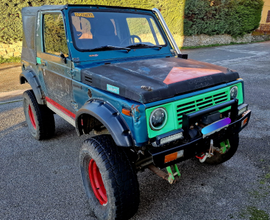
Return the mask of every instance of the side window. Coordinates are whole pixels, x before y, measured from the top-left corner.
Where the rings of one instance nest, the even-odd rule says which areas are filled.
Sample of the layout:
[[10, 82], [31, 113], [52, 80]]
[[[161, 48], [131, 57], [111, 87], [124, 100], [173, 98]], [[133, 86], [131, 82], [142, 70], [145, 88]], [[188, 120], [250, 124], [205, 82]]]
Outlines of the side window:
[[63, 20], [61, 13], [53, 13], [51, 14], [44, 14], [43, 20], [44, 30], [43, 28], [44, 37], [43, 35], [44, 43], [44, 52], [60, 56], [61, 51], [67, 58], [68, 56], [68, 50], [65, 32]]

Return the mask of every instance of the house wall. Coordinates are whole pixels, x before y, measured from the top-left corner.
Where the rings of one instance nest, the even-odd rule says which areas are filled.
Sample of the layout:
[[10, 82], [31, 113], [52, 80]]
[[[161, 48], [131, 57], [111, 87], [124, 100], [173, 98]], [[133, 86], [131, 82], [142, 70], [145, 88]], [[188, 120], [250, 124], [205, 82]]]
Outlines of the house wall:
[[264, 0], [264, 4], [262, 12], [262, 18], [261, 16], [260, 26], [259, 30], [263, 31], [270, 32], [270, 22], [265, 22], [267, 21], [267, 17], [268, 13], [270, 10], [270, 0]]

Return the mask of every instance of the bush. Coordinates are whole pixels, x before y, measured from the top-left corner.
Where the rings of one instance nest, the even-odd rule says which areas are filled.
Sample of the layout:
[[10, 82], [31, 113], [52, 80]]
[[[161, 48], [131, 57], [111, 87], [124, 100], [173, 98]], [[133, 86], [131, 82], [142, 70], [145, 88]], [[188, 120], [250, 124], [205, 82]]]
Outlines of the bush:
[[[50, 3], [50, 1], [46, 0], [1, 0], [0, 15], [0, 42], [6, 43], [10, 43], [23, 40], [22, 39], [22, 22], [21, 9], [24, 7], [35, 6], [39, 6]], [[55, 4], [66, 4], [67, 2], [68, 1], [54, 0]]]
[[156, 8], [160, 9], [172, 33], [177, 34], [182, 34], [183, 29], [182, 25], [183, 21], [184, 7], [184, 0], [173, 0], [164, 2], [155, 0], [1, 0], [0, 15], [0, 42], [6, 43], [10, 43], [22, 40], [22, 23], [21, 10], [23, 7], [34, 6], [49, 5], [53, 4], [56, 5], [67, 4], [67, 2], [70, 4], [85, 4], [117, 6], [130, 7], [149, 9]]
[[20, 63], [21, 59], [20, 57], [15, 57], [5, 58], [1, 56], [0, 57], [0, 64], [7, 63]]
[[184, 29], [184, 35], [187, 36], [205, 34], [207, 35], [226, 34], [232, 35], [234, 37], [242, 36], [247, 33], [251, 33], [251, 32], [259, 27], [259, 23], [261, 18], [261, 13], [263, 5], [263, 0], [186, 0], [185, 10]]

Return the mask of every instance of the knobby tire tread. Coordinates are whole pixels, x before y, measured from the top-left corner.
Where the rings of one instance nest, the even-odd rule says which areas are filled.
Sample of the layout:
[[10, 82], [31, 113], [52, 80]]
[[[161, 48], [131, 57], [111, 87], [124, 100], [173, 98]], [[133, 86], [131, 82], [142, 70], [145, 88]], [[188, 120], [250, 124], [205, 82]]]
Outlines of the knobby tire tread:
[[98, 153], [106, 168], [106, 172], [108, 172], [108, 176], [113, 190], [113, 195], [115, 202], [113, 205], [115, 209], [115, 218], [111, 219], [128, 219], [132, 217], [137, 211], [139, 203], [139, 186], [136, 174], [133, 169], [132, 165], [128, 158], [126, 154], [121, 148], [116, 146], [111, 136], [107, 135], [99, 135], [84, 141], [84, 145], [92, 146], [97, 153]]

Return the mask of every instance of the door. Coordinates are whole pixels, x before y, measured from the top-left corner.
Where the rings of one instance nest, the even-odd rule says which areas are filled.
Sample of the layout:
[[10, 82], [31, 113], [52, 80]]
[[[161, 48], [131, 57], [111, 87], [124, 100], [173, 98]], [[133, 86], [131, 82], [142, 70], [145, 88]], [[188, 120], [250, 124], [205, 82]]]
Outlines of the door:
[[45, 90], [44, 90], [48, 107], [52, 109], [56, 113], [74, 125], [75, 112], [76, 106], [74, 108], [74, 103], [72, 83], [71, 68], [71, 62], [69, 58], [69, 52], [66, 37], [64, 24], [63, 17], [61, 12], [52, 12], [50, 13], [43, 13], [42, 18], [42, 46], [41, 53], [38, 53], [38, 63], [41, 67], [43, 75], [45, 86]]

